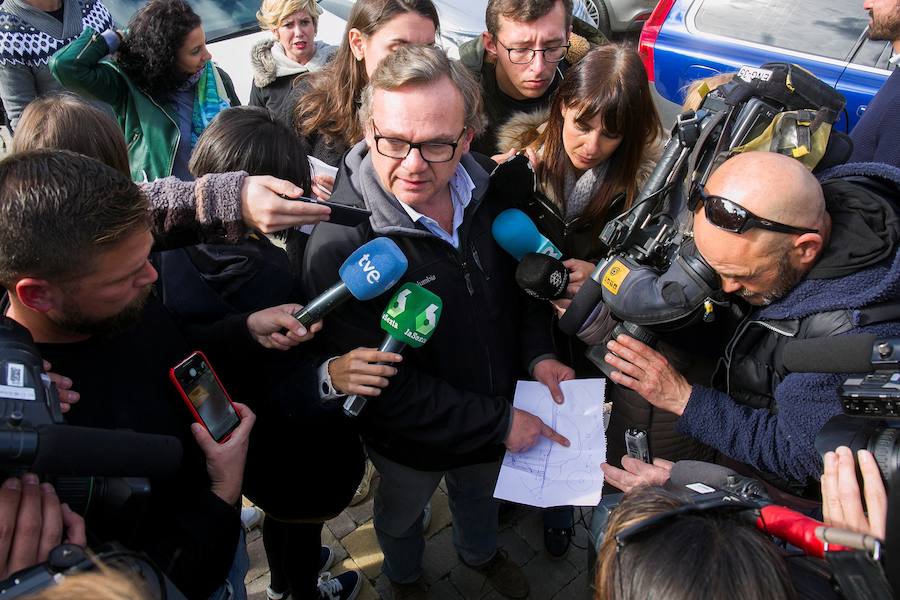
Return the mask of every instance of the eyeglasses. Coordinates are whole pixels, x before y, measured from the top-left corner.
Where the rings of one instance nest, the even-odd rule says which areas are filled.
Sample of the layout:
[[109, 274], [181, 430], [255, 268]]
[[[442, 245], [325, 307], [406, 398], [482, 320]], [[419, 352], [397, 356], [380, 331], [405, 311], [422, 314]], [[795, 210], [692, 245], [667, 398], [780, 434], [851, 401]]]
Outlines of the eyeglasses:
[[720, 196], [707, 194], [703, 185], [698, 184], [694, 188], [689, 199], [689, 207], [693, 212], [702, 202], [706, 219], [715, 226], [726, 231], [741, 234], [753, 228], [758, 228], [776, 232], [791, 234], [818, 233], [817, 229], [797, 227], [759, 217], [735, 202]]
[[509, 48], [498, 39], [497, 43], [501, 45], [507, 52], [511, 63], [516, 64], [530, 64], [538, 52], [542, 52], [545, 61], [551, 63], [557, 63], [563, 60], [567, 54], [570, 44], [541, 49], [519, 48]]
[[373, 128], [375, 132], [374, 138], [377, 151], [384, 156], [395, 159], [405, 159], [413, 148], [417, 149], [423, 160], [429, 163], [441, 163], [450, 161], [454, 156], [460, 140], [467, 129], [465, 126], [454, 142], [422, 142], [414, 143], [402, 139], [383, 136], [378, 133], [378, 128], [372, 120]]

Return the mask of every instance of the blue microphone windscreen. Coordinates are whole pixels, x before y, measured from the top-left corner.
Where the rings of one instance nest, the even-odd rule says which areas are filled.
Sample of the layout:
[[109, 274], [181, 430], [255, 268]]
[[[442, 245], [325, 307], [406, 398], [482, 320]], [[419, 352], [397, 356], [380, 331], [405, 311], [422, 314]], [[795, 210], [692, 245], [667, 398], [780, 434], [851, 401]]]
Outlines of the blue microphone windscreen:
[[512, 208], [501, 212], [495, 219], [492, 226], [492, 233], [497, 243], [517, 260], [521, 260], [525, 254], [538, 251], [543, 238], [530, 218], [521, 210]]
[[392, 288], [407, 270], [408, 264], [406, 257], [394, 241], [385, 237], [378, 237], [361, 246], [348, 257], [339, 269], [339, 276], [354, 297], [362, 301], [370, 300]]

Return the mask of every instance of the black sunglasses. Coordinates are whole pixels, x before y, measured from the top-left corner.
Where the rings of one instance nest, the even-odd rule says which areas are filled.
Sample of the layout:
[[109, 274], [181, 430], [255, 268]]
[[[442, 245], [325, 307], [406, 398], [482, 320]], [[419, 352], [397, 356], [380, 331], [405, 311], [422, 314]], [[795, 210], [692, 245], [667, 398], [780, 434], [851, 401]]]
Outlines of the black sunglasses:
[[710, 223], [723, 230], [740, 234], [754, 228], [758, 228], [776, 232], [791, 234], [818, 233], [817, 229], [797, 227], [762, 218], [754, 214], [737, 203], [721, 196], [707, 194], [702, 184], [697, 184], [692, 191], [689, 201], [689, 207], [693, 212], [702, 202], [706, 218]]

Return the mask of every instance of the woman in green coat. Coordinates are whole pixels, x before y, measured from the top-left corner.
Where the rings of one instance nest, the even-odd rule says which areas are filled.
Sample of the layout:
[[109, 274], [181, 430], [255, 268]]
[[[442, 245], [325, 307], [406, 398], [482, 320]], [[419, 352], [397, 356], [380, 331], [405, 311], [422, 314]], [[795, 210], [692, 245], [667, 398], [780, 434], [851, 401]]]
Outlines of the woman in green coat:
[[[81, 95], [106, 102], [112, 106], [127, 143], [132, 176], [137, 181], [150, 181], [172, 175], [184, 180], [192, 179], [187, 167], [192, 148], [205, 128], [222, 109], [240, 104], [228, 75], [213, 64], [205, 43], [205, 35], [199, 17], [184, 0], [151, 0], [132, 17], [125, 35], [113, 30], [97, 32], [87, 27], [79, 38], [55, 54], [50, 61], [51, 74], [65, 87]], [[113, 60], [106, 57], [115, 52]]]

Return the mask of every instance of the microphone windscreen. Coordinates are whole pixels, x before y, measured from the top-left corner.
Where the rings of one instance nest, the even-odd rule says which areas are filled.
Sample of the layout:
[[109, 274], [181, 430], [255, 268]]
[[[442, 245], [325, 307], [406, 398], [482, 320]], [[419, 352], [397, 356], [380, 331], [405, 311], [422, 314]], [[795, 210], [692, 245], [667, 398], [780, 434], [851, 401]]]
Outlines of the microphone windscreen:
[[172, 436], [93, 428], [70, 425], [47, 425], [38, 427], [38, 449], [31, 469], [36, 473], [53, 475], [164, 478], [170, 477], [177, 473], [181, 463], [182, 449], [180, 441]]
[[825, 373], [867, 373], [873, 371], [872, 360], [873, 347], [877, 339], [876, 334], [860, 334], [856, 335], [840, 335], [791, 341], [785, 345], [783, 356], [783, 364], [790, 372]]
[[421, 286], [411, 282], [407, 282], [398, 290], [388, 304], [381, 317], [381, 327], [389, 336], [414, 348], [418, 348], [429, 340], [439, 321], [442, 309], [442, 301], [440, 297]]
[[576, 335], [587, 325], [595, 310], [602, 300], [602, 285], [592, 277], [585, 280], [566, 311], [559, 320], [559, 328], [568, 335]]
[[518, 284], [525, 292], [534, 297], [543, 300], [552, 300], [560, 298], [565, 295], [569, 280], [568, 270], [562, 262], [547, 255], [532, 252], [524, 255], [517, 268], [515, 277]]
[[494, 238], [501, 247], [519, 261], [528, 253], [540, 251], [546, 239], [539, 231], [531, 219], [522, 211], [518, 209], [507, 209], [500, 213], [495, 219], [492, 226], [492, 233]]
[[385, 292], [396, 284], [408, 268], [408, 260], [394, 241], [385, 237], [378, 237], [361, 246], [348, 257], [339, 269], [340, 278], [346, 285], [351, 294], [360, 301], [370, 300]]
[[735, 471], [723, 466], [707, 462], [690, 460], [681, 460], [675, 462], [670, 472], [670, 482], [677, 488], [681, 488], [691, 484], [700, 483], [719, 489], [726, 487], [728, 476], [738, 475]]

